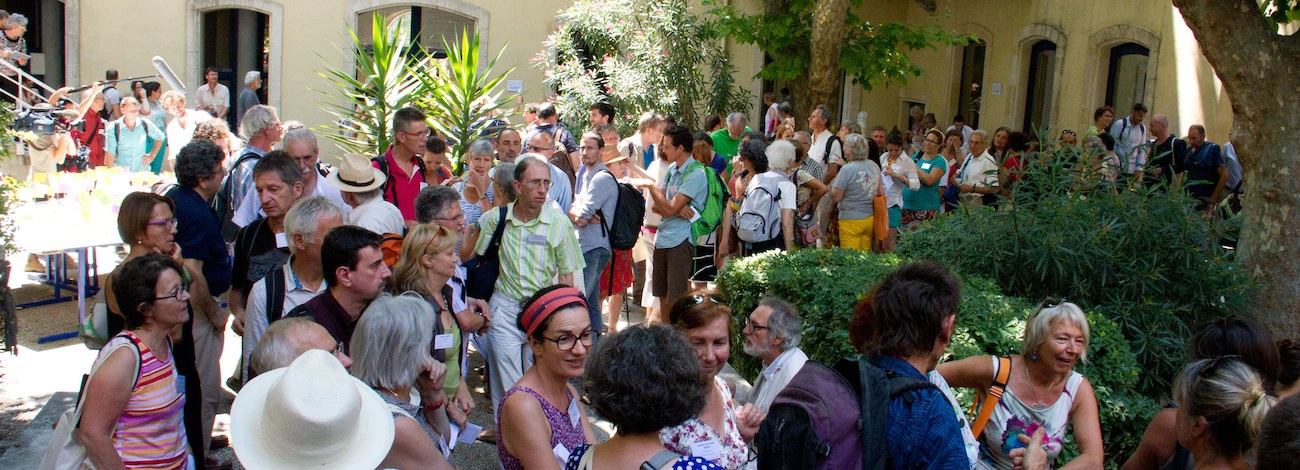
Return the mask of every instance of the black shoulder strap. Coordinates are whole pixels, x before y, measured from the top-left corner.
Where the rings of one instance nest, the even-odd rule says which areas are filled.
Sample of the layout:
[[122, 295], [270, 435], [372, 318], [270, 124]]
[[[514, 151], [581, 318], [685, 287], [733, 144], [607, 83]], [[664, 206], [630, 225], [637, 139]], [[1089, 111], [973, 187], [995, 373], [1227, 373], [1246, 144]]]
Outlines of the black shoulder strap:
[[507, 212], [508, 205], [499, 207], [499, 219], [497, 227], [495, 229], [486, 252], [485, 254], [489, 254], [494, 257], [499, 256], [499, 249], [505, 226], [507, 222], [508, 213]]
[[[603, 212], [604, 210], [597, 208], [596, 213], [600, 218], [603, 236], [608, 237], [608, 225], [613, 221], [607, 221], [607, 218]], [[600, 171], [606, 173], [613, 179], [616, 186], [615, 191], [616, 196], [615, 201], [615, 210], [617, 210], [619, 202], [621, 199], [622, 192], [619, 188], [617, 179], [610, 170], [605, 169]], [[594, 184], [594, 175], [591, 183]]]
[[269, 325], [282, 318], [285, 297], [287, 290], [287, 285], [285, 281], [285, 269], [293, 269], [287, 264], [272, 272], [266, 279], [265, 283], [267, 307], [266, 312]]
[[641, 470], [658, 470], [670, 463], [682, 457], [682, 455], [667, 449], [658, 452], [645, 461], [641, 466]]
[[396, 194], [395, 187], [392, 183], [392, 178], [386, 156], [382, 154], [372, 159], [372, 161], [378, 162], [378, 168], [385, 177], [385, 181], [381, 186], [381, 194], [387, 194], [390, 188], [394, 188], [393, 200], [396, 201]]

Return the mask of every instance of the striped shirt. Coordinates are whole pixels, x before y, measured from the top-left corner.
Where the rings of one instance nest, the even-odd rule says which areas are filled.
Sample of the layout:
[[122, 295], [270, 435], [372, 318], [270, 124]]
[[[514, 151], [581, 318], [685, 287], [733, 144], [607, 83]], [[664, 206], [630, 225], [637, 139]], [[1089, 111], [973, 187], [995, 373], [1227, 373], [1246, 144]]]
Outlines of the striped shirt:
[[139, 376], [126, 405], [117, 420], [112, 441], [126, 468], [173, 469], [186, 467], [189, 450], [185, 431], [182, 421], [182, 413], [186, 399], [179, 382], [170, 348], [165, 361], [159, 359], [142, 339], [128, 331], [124, 331], [109, 342], [102, 351], [109, 351], [113, 345], [129, 341], [135, 343], [140, 352], [140, 365]]
[[[495, 287], [496, 291], [514, 299], [522, 301], [540, 289], [552, 285], [554, 277], [583, 269], [585, 265], [573, 225], [565, 215], [552, 204], [545, 204], [537, 217], [530, 221], [521, 221], [514, 216], [515, 202], [508, 206], [508, 224], [503, 232], [499, 254], [500, 262], [500, 272]], [[500, 210], [493, 210], [483, 215], [479, 220], [480, 233], [475, 246], [475, 252], [480, 255], [484, 254], [500, 219]]]

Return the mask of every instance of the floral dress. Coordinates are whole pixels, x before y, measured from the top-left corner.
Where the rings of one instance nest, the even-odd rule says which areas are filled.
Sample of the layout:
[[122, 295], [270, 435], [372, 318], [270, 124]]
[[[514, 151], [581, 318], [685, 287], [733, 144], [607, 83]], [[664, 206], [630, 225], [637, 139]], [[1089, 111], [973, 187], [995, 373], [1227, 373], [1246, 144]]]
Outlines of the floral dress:
[[731, 392], [722, 378], [715, 376], [715, 385], [722, 394], [724, 406], [724, 428], [721, 434], [695, 417], [677, 426], [666, 428], [660, 431], [660, 439], [667, 449], [685, 455], [692, 455], [692, 444], [715, 440], [721, 445], [721, 458], [712, 461], [729, 470], [737, 470], [745, 467], [748, 459], [748, 447], [741, 436], [736, 420], [734, 410], [739, 406], [733, 399]]
[[1054, 468], [1052, 463], [1061, 451], [1066, 433], [1070, 423], [1070, 412], [1079, 387], [1085, 377], [1076, 372], [1071, 372], [1063, 392], [1053, 404], [1043, 409], [1037, 409], [1021, 401], [1008, 386], [999, 402], [980, 437], [981, 449], [981, 457], [977, 467], [982, 469], [1011, 468], [1012, 464], [1009, 454], [1012, 450], [1025, 446], [1017, 440], [1020, 434], [1030, 435], [1039, 428], [1046, 428], [1046, 433], [1043, 439], [1043, 447], [1047, 454], [1049, 468]]

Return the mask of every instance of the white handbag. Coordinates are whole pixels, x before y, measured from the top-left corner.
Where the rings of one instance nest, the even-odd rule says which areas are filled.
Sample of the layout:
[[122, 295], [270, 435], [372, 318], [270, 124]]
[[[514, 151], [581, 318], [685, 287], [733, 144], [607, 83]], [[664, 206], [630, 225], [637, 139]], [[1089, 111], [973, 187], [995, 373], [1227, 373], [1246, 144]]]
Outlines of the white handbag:
[[[76, 432], [81, 418], [83, 405], [86, 398], [86, 387], [92, 377], [106, 359], [119, 348], [134, 347], [134, 343], [129, 341], [115, 345], [102, 353], [92, 368], [91, 372], [83, 377], [78, 403], [74, 408], [66, 411], [61, 415], [53, 432], [38, 470], [57, 470], [94, 469], [84, 445], [77, 439]], [[138, 349], [133, 375], [138, 379], [140, 364]]]

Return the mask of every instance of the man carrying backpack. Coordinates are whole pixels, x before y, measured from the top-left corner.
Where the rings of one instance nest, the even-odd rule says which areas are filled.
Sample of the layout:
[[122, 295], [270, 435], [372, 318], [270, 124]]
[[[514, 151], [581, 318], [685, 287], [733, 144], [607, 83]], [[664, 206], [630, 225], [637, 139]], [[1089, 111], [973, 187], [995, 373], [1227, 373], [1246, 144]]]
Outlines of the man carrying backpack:
[[665, 130], [660, 147], [660, 157], [669, 165], [662, 181], [657, 184], [652, 182], [640, 184], [652, 198], [651, 211], [664, 217], [658, 227], [652, 259], [652, 292], [666, 308], [688, 290], [694, 262], [694, 248], [692, 232], [692, 220], [704, 210], [709, 194], [708, 174], [703, 171], [692, 171], [694, 166], [704, 166], [692, 157], [693, 137], [687, 128], [674, 125]]
[[601, 275], [612, 255], [609, 233], [609, 224], [615, 220], [619, 194], [617, 182], [602, 160], [603, 139], [597, 134], [589, 132], [582, 135], [578, 149], [582, 164], [576, 174], [576, 193], [569, 215], [577, 229], [578, 241], [586, 265], [583, 271], [583, 279], [592, 329], [599, 334], [605, 332], [602, 320], [599, 288]]

